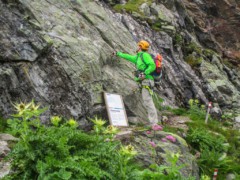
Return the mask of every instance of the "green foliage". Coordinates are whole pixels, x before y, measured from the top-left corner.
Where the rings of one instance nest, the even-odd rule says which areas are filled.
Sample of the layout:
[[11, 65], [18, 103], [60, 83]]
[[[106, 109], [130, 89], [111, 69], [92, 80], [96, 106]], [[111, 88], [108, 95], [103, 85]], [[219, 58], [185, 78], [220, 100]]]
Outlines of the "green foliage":
[[199, 55], [203, 54], [202, 53], [202, 50], [200, 46], [199, 46], [195, 43], [193, 42], [191, 42], [188, 44], [187, 45], [184, 49], [186, 53], [186, 54], [190, 54], [194, 52], [198, 54]]
[[202, 176], [201, 174], [200, 180], [210, 180], [212, 179], [208, 176], [204, 174]]
[[183, 108], [176, 108], [178, 109], [173, 109], [171, 110], [174, 114], [179, 116], [182, 115], [187, 115], [187, 110]]
[[211, 133], [207, 130], [202, 128], [190, 128], [189, 133], [188, 131], [187, 137], [186, 139], [189, 144], [197, 150], [201, 152], [204, 150], [212, 151], [213, 150], [220, 152], [226, 151], [226, 149], [224, 145], [223, 145], [226, 140], [223, 136], [219, 135], [214, 135], [216, 134]]
[[181, 46], [182, 45], [184, 41], [182, 36], [180, 35], [182, 34], [175, 34], [173, 41], [174, 45], [177, 46]]
[[222, 120], [231, 120], [235, 117], [233, 113], [225, 113], [221, 116]]
[[157, 22], [153, 24], [152, 23], [151, 27], [153, 30], [160, 31], [162, 26], [162, 23], [161, 22]]
[[225, 58], [222, 60], [222, 62], [223, 64], [227, 66], [227, 67], [231, 69], [235, 69], [237, 67], [231, 63], [229, 59]]
[[157, 109], [161, 111], [163, 108], [162, 103], [164, 102], [164, 98], [163, 100], [160, 96], [159, 97], [157, 93], [153, 92], [153, 96], [151, 97], [153, 97], [153, 101]]
[[186, 165], [177, 165], [178, 159], [179, 161], [180, 154], [176, 153], [178, 154], [167, 154], [167, 160], [169, 164], [168, 166], [164, 165], [159, 166], [156, 164], [152, 164], [150, 167], [150, 169], [145, 169], [145, 170], [138, 173], [139, 177], [137, 178], [140, 180], [160, 180], [158, 179], [167, 180], [192, 180], [195, 178], [191, 177], [187, 178], [182, 176], [180, 173], [180, 169], [181, 169]]
[[0, 132], [4, 132], [6, 130], [7, 124], [6, 120], [1, 116], [1, 112], [0, 114]]
[[[188, 111], [189, 116], [192, 120], [197, 121], [201, 121], [205, 120], [206, 114], [205, 106], [199, 104], [199, 101], [197, 100], [190, 99], [189, 101], [189, 105], [190, 107]], [[209, 116], [209, 121], [211, 118], [209, 114]]]
[[203, 60], [203, 58], [201, 57], [197, 57], [191, 54], [189, 55], [185, 58], [185, 60], [191, 67], [195, 67], [201, 65], [201, 64]]
[[[205, 107], [200, 105], [198, 101], [192, 99], [188, 102], [190, 107], [188, 111], [188, 115], [193, 121], [188, 123], [189, 129], [187, 136], [187, 141], [195, 151], [200, 151], [201, 155], [199, 161], [198, 159], [198, 164], [201, 168], [201, 172], [211, 177], [213, 172], [214, 168], [218, 168], [220, 169], [219, 173], [219, 177], [222, 178], [229, 172], [233, 172], [237, 173], [240, 172], [240, 165], [239, 167], [240, 159], [240, 151], [239, 153], [240, 144], [239, 139], [240, 135], [240, 131], [229, 129], [225, 126], [224, 128], [224, 122], [217, 121], [209, 117], [209, 121], [208, 124], [204, 124], [206, 113]], [[223, 152], [226, 152], [226, 157], [223, 157]]]
[[[146, 1], [146, 0], [130, 0], [128, 1], [127, 2], [127, 3], [123, 5], [119, 4], [114, 6], [114, 9], [119, 12], [123, 9], [124, 9], [128, 12], [130, 13], [135, 12], [140, 13], [139, 8], [142, 4], [146, 2]], [[148, 3], [150, 4], [153, 1], [151, 0], [147, 0]]]
[[216, 52], [210, 49], [204, 49], [203, 52], [204, 55], [209, 58], [212, 58], [213, 55], [218, 53], [216, 53]]
[[218, 177], [219, 179], [223, 179], [225, 174], [227, 174], [227, 172], [231, 172], [233, 170], [231, 166], [231, 164], [232, 160], [227, 157], [226, 157], [223, 159], [220, 158], [224, 155], [214, 150], [210, 151], [206, 150], [203, 150], [201, 154], [201, 158], [198, 161], [199, 166], [201, 173], [206, 174], [210, 176], [213, 174], [215, 168], [219, 169], [218, 170]]
[[120, 142], [109, 140], [111, 138], [110, 133], [100, 135], [94, 131], [92, 134], [87, 134], [77, 129], [76, 121], [72, 119], [66, 122], [62, 122], [62, 119], [56, 116], [50, 119], [53, 125], [47, 126], [40, 124], [39, 116], [45, 109], [39, 109], [33, 102], [28, 104], [21, 104], [15, 106], [18, 112], [13, 118], [8, 120], [9, 130], [12, 134], [19, 137], [20, 141], [14, 146], [12, 151], [7, 157], [11, 162], [13, 173], [6, 178], [11, 179], [81, 179], [134, 179], [134, 169], [136, 166], [131, 162], [134, 155], [123, 155], [120, 150], [121, 145]]

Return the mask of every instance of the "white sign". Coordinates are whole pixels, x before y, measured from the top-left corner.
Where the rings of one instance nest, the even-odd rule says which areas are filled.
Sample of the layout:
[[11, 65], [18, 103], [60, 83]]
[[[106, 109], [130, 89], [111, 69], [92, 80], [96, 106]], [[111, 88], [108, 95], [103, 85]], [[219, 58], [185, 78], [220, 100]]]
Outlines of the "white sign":
[[110, 120], [110, 124], [114, 126], [128, 126], [128, 122], [126, 114], [125, 109], [122, 98], [120, 95], [116, 94], [104, 93], [104, 96], [106, 104], [108, 115], [108, 116]]

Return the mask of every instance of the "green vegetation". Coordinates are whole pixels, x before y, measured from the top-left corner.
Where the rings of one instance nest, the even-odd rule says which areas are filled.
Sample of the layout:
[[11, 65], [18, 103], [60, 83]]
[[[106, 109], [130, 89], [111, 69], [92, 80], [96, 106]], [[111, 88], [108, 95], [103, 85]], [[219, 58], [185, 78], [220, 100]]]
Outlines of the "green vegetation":
[[15, 106], [18, 112], [12, 118], [8, 120], [9, 132], [16, 136], [21, 140], [13, 147], [13, 149], [7, 158], [11, 161], [12, 168], [14, 171], [5, 179], [134, 179], [134, 173], [133, 168], [137, 169], [135, 164], [131, 162], [135, 154], [135, 152], [133, 148], [122, 146], [119, 141], [112, 141], [113, 134], [117, 132], [116, 128], [110, 126], [106, 128], [103, 126], [105, 122], [99, 119], [93, 119], [94, 124], [94, 131], [88, 134], [82, 131], [77, 129], [78, 124], [73, 118], [66, 121], [57, 116], [51, 117], [51, 126], [45, 126], [40, 123], [39, 116], [46, 109], [41, 109], [32, 102], [28, 104], [21, 103]]
[[7, 126], [7, 122], [6, 121], [1, 115], [0, 113], [0, 132], [4, 132]]
[[14, 105], [17, 111], [8, 121], [8, 132], [20, 139], [12, 148], [12, 151], [7, 155], [7, 160], [11, 160], [12, 172], [3, 179], [62, 179], [66, 180], [71, 179], [107, 179], [116, 180], [121, 179], [125, 180], [129, 179], [134, 180], [153, 180], [159, 177], [163, 179], [170, 180], [180, 179], [189, 180], [194, 178], [183, 178], [179, 171], [184, 165], [177, 165], [179, 154], [171, 154], [167, 160], [170, 166], [159, 165], [155, 164], [151, 165], [149, 169], [141, 167], [135, 162], [134, 157], [138, 152], [134, 150], [134, 147], [130, 145], [125, 146], [119, 141], [114, 139], [114, 135], [118, 132], [118, 128], [111, 126], [105, 127], [105, 121], [99, 118], [91, 119], [94, 125], [93, 130], [87, 133], [78, 129], [78, 122], [71, 118], [67, 120], [58, 116], [51, 117], [49, 126], [41, 124], [39, 117], [46, 110], [41, 108], [33, 102], [26, 104], [22, 103]]
[[162, 26], [161, 21], [160, 23], [159, 21], [151, 25], [151, 28], [156, 31], [160, 31]]
[[[202, 177], [206, 176], [212, 177], [213, 172], [216, 167], [218, 170], [218, 179], [224, 179], [228, 173], [235, 173], [237, 177], [239, 177], [240, 167], [240, 151], [239, 153], [240, 143], [239, 139], [240, 137], [240, 131], [229, 128], [231, 123], [229, 120], [233, 116], [228, 114], [223, 115], [223, 119], [221, 121], [213, 119], [210, 115], [208, 124], [205, 124], [206, 110], [205, 106], [200, 104], [198, 100], [191, 99], [189, 102], [189, 108], [190, 109], [186, 110], [182, 108], [176, 109], [171, 110], [174, 114], [179, 115], [189, 116], [192, 121], [187, 123], [189, 128], [187, 135], [186, 142], [190, 145], [192, 154], [200, 153], [200, 156], [197, 160], [200, 170]], [[175, 133], [179, 130], [175, 128], [175, 132], [173, 128], [170, 128], [170, 132]], [[163, 129], [167, 131], [169, 127]]]
[[189, 129], [190, 127], [187, 137], [187, 142], [191, 145], [193, 152], [200, 152], [201, 156], [198, 160], [199, 168], [200, 166], [201, 173], [211, 176], [215, 167], [219, 169], [218, 178], [224, 178], [227, 173], [231, 172], [240, 173], [240, 168], [238, 164], [240, 163], [240, 159], [239, 158], [240, 154], [238, 150], [236, 150], [240, 148], [240, 143], [238, 139], [240, 134], [237, 130], [229, 129], [223, 125], [223, 123], [217, 120], [215, 120], [210, 117], [209, 119], [209, 123], [205, 124], [206, 111], [204, 106], [199, 104], [198, 100], [189, 100], [190, 109], [188, 111], [190, 117], [193, 121], [188, 123]]
[[203, 52], [202, 48], [195, 43], [193, 42], [189, 43], [184, 47], [184, 52], [185, 56], [184, 60], [192, 67], [194, 67], [198, 66], [202, 63], [203, 59], [202, 54], [203, 56], [202, 50]]
[[183, 108], [176, 108], [178, 109], [173, 109], [171, 110], [174, 114], [179, 116], [182, 115], [187, 115], [187, 110]]
[[153, 1], [151, 0], [128, 0], [130, 1], [126, 1], [128, 2], [124, 5], [119, 4], [114, 6], [114, 9], [118, 12], [119, 12], [123, 9], [124, 9], [128, 12], [130, 13], [135, 12], [139, 13], [139, 14], [143, 14], [141, 13], [140, 13], [139, 8], [142, 4], [146, 2], [150, 4]]
[[153, 96], [153, 101], [157, 109], [161, 111], [163, 108], [162, 103], [164, 102], [164, 98], [163, 100], [159, 95], [158, 97], [158, 94], [153, 91], [153, 95], [152, 98]]
[[[167, 160], [170, 164], [170, 166], [159, 166], [156, 164], [154, 164], [150, 166], [150, 169], [145, 169], [145, 170], [141, 172], [142, 180], [157, 180], [164, 179], [181, 180], [192, 180], [196, 179], [194, 177], [190, 177], [186, 178], [187, 177], [182, 177], [180, 173], [180, 169], [182, 169], [185, 165], [183, 164], [179, 166], [177, 165], [178, 159], [179, 161], [180, 154], [176, 153], [178, 154], [167, 154]], [[168, 175], [169, 176], [164, 175], [166, 172]]]
[[186, 54], [190, 54], [194, 52], [198, 54], [199, 55], [203, 54], [202, 53], [202, 48], [195, 43], [194, 42], [190, 42], [192, 43], [188, 43], [185, 47], [184, 50]]
[[222, 61], [223, 64], [227, 66], [227, 67], [232, 69], [233, 67], [233, 69], [237, 67], [235, 66], [230, 62], [229, 63], [229, 59], [224, 58]]
[[213, 55], [218, 53], [216, 53], [216, 52], [210, 49], [205, 49], [204, 48], [203, 53], [207, 58], [212, 58]]
[[175, 34], [174, 39], [173, 37], [173, 42], [175, 46], [182, 46], [183, 42], [184, 42], [183, 37], [179, 34]]
[[191, 54], [192, 55], [188, 55], [185, 59], [185, 60], [191, 67], [195, 67], [201, 65], [201, 64], [203, 60], [203, 58], [201, 57], [197, 57]]

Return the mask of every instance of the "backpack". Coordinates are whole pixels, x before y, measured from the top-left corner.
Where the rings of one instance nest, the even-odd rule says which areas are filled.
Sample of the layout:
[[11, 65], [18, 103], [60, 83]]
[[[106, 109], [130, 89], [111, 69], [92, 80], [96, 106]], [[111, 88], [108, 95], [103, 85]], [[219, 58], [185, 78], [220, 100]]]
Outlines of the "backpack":
[[[159, 82], [161, 80], [162, 74], [162, 63], [163, 57], [159, 54], [158, 53], [155, 57], [153, 54], [150, 54], [155, 63], [156, 68], [155, 71], [154, 70], [151, 74], [153, 77], [155, 82]], [[143, 52], [140, 56], [141, 59], [143, 63], [145, 63], [143, 57]]]

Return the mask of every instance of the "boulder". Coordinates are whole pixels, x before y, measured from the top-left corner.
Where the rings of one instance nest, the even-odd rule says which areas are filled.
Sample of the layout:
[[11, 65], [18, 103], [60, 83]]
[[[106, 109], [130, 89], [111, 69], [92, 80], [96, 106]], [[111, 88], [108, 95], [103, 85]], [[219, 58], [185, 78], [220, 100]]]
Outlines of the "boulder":
[[[199, 179], [198, 170], [199, 172], [198, 167], [196, 161], [196, 160], [189, 150], [186, 141], [179, 136], [176, 135], [171, 133], [161, 131], [151, 132], [147, 131], [149, 132], [135, 132], [131, 141], [131, 143], [135, 148], [138, 152], [137, 158], [142, 165], [148, 168], [151, 164], [156, 163], [159, 165], [169, 165], [167, 159], [167, 154], [175, 154], [179, 153], [181, 155], [177, 164], [182, 164], [186, 165], [180, 171], [183, 176], [187, 177], [190, 175], [194, 176], [197, 179]], [[173, 142], [169, 140], [166, 139], [166, 136], [170, 136], [169, 135], [173, 137]], [[150, 143], [150, 142], [155, 142], [153, 143], [157, 146], [153, 148]]]

